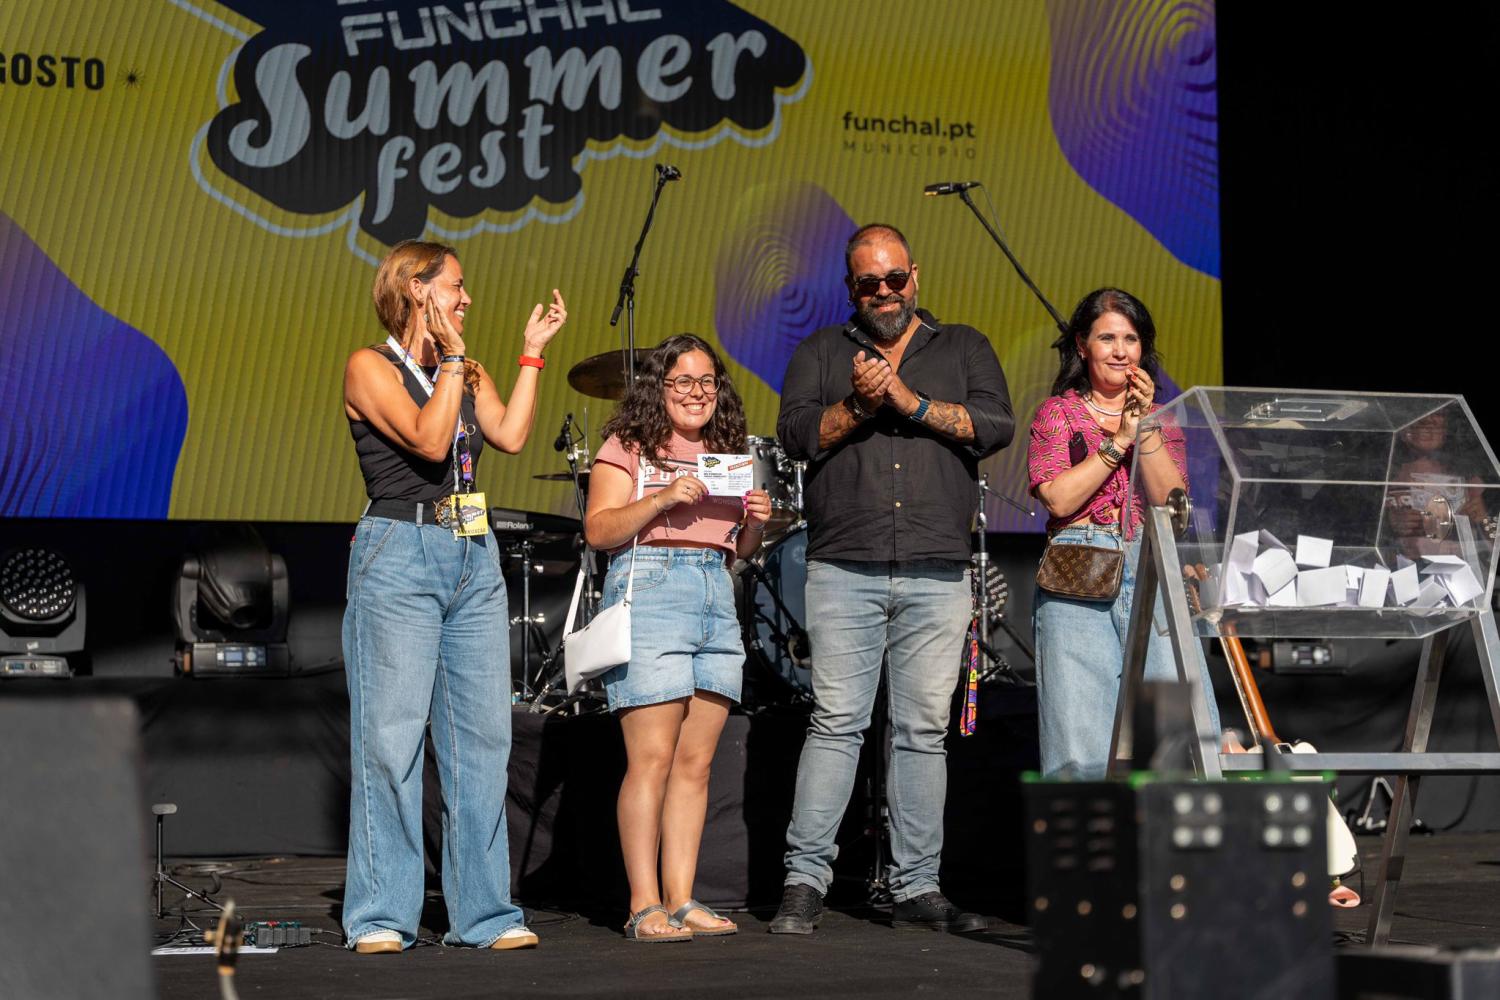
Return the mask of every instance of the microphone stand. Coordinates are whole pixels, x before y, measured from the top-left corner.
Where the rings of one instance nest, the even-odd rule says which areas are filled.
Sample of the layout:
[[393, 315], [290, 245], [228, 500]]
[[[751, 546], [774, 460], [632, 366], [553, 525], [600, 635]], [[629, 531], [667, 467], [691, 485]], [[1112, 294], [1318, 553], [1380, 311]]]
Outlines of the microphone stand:
[[1051, 316], [1060, 332], [1067, 334], [1067, 325], [1066, 321], [1035, 284], [1002, 238], [976, 206], [967, 189], [962, 189], [958, 192], [962, 201], [971, 211], [1009, 261], [1024, 284], [1040, 302]]
[[575, 503], [581, 520], [586, 516], [586, 499], [582, 488], [578, 464], [580, 458], [588, 456], [586, 446], [581, 447], [578, 441], [572, 435], [573, 426], [572, 414], [568, 413], [558, 438], [554, 445], [556, 450], [563, 452], [568, 465], [574, 489]]
[[656, 181], [649, 209], [630, 261], [622, 277], [619, 296], [612, 312], [609, 323], [611, 327], [617, 326], [622, 309], [627, 310], [627, 345], [621, 356], [624, 364], [625, 390], [627, 394], [634, 382], [635, 368], [635, 280], [639, 273], [638, 264], [644, 243], [653, 223], [654, 215], [662, 190], [671, 178], [658, 164]]
[[[573, 438], [571, 413], [560, 435], [566, 443], [565, 456], [573, 483], [575, 500], [581, 523], [586, 517], [586, 500], [580, 479], [579, 460], [587, 456], [587, 443]], [[581, 571], [584, 575], [584, 588], [586, 599], [580, 602], [580, 608], [585, 624], [592, 620], [594, 609], [594, 566], [593, 551], [584, 539], [580, 551]], [[564, 629], [571, 627], [573, 623], [564, 623]]]
[[1033, 512], [988, 485], [988, 474], [981, 474], [978, 483], [978, 502], [976, 510], [975, 548], [972, 559], [975, 573], [975, 599], [977, 603], [980, 647], [985, 657], [992, 665], [980, 674], [981, 682], [997, 675], [1007, 683], [1019, 686], [1032, 686], [1023, 681], [1000, 653], [988, 644], [995, 624], [1003, 628], [1021, 650], [1035, 663], [1035, 649], [1008, 621], [1003, 613], [996, 615], [992, 623], [990, 605], [985, 592], [990, 562], [986, 539], [987, 527], [986, 494], [994, 496], [1034, 517]]

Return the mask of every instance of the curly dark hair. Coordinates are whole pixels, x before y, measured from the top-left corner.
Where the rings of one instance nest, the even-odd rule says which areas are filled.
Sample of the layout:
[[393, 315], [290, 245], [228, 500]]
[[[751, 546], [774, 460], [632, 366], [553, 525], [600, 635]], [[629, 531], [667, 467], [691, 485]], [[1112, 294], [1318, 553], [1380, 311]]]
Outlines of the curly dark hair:
[[719, 386], [713, 415], [703, 429], [704, 440], [710, 451], [722, 453], [740, 453], [745, 451], [747, 426], [743, 405], [717, 353], [704, 339], [685, 332], [670, 337], [646, 354], [638, 369], [635, 381], [623, 401], [601, 430], [603, 438], [618, 437], [627, 450], [634, 450], [650, 461], [661, 462], [666, 456], [661, 452], [670, 439], [672, 428], [665, 406], [665, 379], [681, 355], [697, 350], [710, 357]]
[[1156, 332], [1153, 320], [1146, 306], [1133, 295], [1117, 288], [1105, 287], [1090, 292], [1080, 300], [1069, 321], [1067, 331], [1060, 335], [1053, 345], [1060, 357], [1060, 367], [1051, 389], [1051, 396], [1061, 395], [1070, 388], [1081, 394], [1088, 392], [1091, 387], [1087, 366], [1078, 353], [1079, 338], [1086, 339], [1095, 321], [1107, 313], [1117, 313], [1129, 321], [1140, 338], [1141, 346], [1140, 367], [1156, 382], [1161, 360], [1155, 348]]

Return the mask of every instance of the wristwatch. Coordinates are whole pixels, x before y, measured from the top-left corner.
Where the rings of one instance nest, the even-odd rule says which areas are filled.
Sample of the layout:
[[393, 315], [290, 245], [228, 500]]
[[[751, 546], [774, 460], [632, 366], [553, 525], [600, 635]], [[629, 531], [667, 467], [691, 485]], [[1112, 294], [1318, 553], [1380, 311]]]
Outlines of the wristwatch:
[[916, 423], [922, 423], [926, 413], [930, 407], [931, 403], [931, 398], [924, 393], [917, 391], [915, 393], [919, 401], [919, 405], [913, 412], [908, 415], [908, 419]]
[[863, 408], [855, 394], [852, 393], [844, 399], [844, 403], [854, 417], [861, 422], [869, 419], [875, 415]]
[[1106, 436], [1097, 448], [1099, 455], [1111, 466], [1117, 467], [1123, 463], [1125, 456], [1112, 437]]

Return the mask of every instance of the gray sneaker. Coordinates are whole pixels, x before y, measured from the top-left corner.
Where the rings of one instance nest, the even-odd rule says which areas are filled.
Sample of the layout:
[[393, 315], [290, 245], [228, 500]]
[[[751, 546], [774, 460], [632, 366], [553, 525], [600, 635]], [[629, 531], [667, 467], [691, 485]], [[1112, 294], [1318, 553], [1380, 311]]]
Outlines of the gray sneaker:
[[781, 903], [776, 915], [770, 923], [769, 932], [775, 934], [798, 934], [805, 935], [813, 933], [823, 912], [822, 897], [813, 887], [799, 884], [785, 886]]

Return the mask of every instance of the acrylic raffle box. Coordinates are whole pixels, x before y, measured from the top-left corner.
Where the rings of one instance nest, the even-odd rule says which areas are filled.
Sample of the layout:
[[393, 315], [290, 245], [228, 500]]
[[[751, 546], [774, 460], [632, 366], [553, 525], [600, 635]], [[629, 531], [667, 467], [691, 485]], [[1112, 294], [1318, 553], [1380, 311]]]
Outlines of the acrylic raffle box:
[[1180, 438], [1186, 450], [1191, 513], [1177, 547], [1183, 569], [1192, 569], [1198, 605], [1191, 610], [1197, 635], [1216, 636], [1225, 624], [1242, 637], [1417, 638], [1472, 618], [1478, 607], [1488, 605], [1497, 554], [1493, 515], [1500, 512], [1500, 466], [1461, 396], [1370, 394], [1198, 387], [1178, 397], [1141, 422], [1146, 444], [1136, 454], [1131, 484], [1141, 484], [1141, 451], [1151, 449], [1150, 428]]
[[[1296, 771], [1398, 775], [1365, 940], [1378, 945], [1388, 940], [1412, 809], [1421, 774], [1500, 773], [1500, 751], [1428, 752], [1427, 743], [1445, 652], [1455, 628], [1472, 629], [1496, 739], [1500, 742], [1500, 640], [1491, 603], [1496, 569], [1495, 515], [1500, 512], [1500, 464], [1461, 396], [1197, 387], [1168, 402], [1142, 420], [1130, 481], [1145, 503], [1135, 595], [1110, 754], [1109, 774], [1127, 774], [1132, 754], [1132, 715], [1153, 630], [1170, 642], [1180, 682], [1187, 686], [1196, 732], [1190, 748], [1197, 773], [1208, 778], [1260, 767], [1259, 755], [1221, 754], [1203, 692], [1204, 638], [1422, 639], [1407, 726], [1399, 752], [1298, 753], [1288, 758]], [[1185, 465], [1186, 485], [1176, 482], [1161, 460], [1180, 454]], [[1158, 596], [1166, 626], [1152, 626]]]

